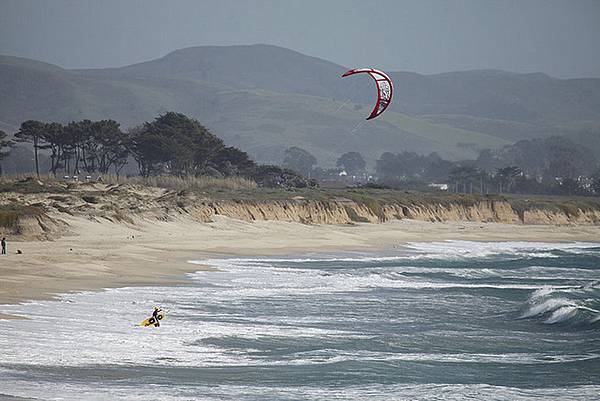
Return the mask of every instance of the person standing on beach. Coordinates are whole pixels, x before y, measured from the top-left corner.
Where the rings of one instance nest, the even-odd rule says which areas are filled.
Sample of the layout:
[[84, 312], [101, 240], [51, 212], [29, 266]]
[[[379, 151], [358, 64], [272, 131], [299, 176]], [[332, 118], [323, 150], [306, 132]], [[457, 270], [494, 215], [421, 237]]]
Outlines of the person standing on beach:
[[1, 241], [1, 254], [6, 254], [6, 239], [4, 236]]

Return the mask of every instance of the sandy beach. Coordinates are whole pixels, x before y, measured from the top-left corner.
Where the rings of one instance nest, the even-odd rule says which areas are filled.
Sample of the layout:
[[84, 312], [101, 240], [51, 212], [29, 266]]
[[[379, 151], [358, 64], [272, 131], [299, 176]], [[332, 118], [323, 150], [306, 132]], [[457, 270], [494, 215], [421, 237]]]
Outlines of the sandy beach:
[[[379, 224], [331, 225], [314, 225], [277, 221], [262, 221], [248, 222], [217, 216], [212, 223], [202, 223], [184, 218], [172, 221], [138, 221], [132, 224], [92, 221], [79, 216], [65, 219], [71, 228], [69, 233], [53, 241], [16, 241], [9, 238], [8, 254], [0, 259], [0, 304], [18, 303], [27, 300], [51, 298], [55, 294], [78, 291], [137, 285], [176, 284], [185, 281], [184, 273], [212, 267], [189, 264], [188, 260], [239, 255], [277, 255], [338, 250], [360, 250], [391, 249], [410, 241], [467, 240], [488, 241], [597, 241], [600, 236], [600, 226], [554, 226], [461, 222], [434, 223], [412, 220], [400, 220]], [[0, 318], [11, 318], [7, 314]]]

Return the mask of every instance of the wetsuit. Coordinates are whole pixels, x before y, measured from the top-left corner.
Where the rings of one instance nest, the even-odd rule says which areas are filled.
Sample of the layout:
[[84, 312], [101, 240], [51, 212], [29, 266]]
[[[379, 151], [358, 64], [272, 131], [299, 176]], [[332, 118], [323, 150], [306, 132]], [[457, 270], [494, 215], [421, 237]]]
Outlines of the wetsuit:
[[159, 327], [160, 326], [160, 322], [158, 316], [158, 314], [161, 310], [159, 308], [155, 308], [152, 314], [152, 315], [155, 320], [155, 327]]

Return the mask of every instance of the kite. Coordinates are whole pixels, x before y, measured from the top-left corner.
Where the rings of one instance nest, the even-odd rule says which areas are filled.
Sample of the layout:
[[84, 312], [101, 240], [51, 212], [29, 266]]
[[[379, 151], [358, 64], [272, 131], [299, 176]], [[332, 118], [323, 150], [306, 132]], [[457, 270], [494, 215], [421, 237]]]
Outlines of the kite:
[[378, 95], [376, 104], [370, 115], [365, 119], [370, 120], [382, 114], [391, 103], [393, 94], [393, 83], [389, 76], [385, 73], [379, 70], [371, 68], [359, 68], [350, 70], [344, 73], [341, 77], [345, 77], [360, 73], [367, 73], [375, 80]]

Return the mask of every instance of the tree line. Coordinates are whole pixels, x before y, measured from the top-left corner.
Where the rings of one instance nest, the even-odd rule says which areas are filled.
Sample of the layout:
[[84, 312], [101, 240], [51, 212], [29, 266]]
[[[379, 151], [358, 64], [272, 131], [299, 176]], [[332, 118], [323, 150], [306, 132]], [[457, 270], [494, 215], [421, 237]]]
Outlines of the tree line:
[[54, 122], [49, 123], [33, 120], [29, 120], [22, 123], [18, 132], [14, 135], [16, 142], [27, 142], [32, 144], [34, 153], [35, 171], [39, 177], [40, 173], [39, 153], [42, 149], [49, 152], [50, 165], [49, 172], [56, 175], [58, 171], [63, 171], [68, 173], [93, 172], [107, 173], [113, 166], [117, 175], [126, 163], [129, 155], [128, 136], [121, 131], [118, 123], [112, 120], [90, 121], [91, 120], [74, 121], [66, 125]]
[[600, 195], [600, 166], [599, 161], [590, 149], [567, 138], [558, 136], [519, 141], [496, 150], [484, 149], [475, 160], [450, 161], [444, 160], [434, 153], [427, 156], [405, 151], [397, 154], [385, 153], [377, 160], [376, 171], [380, 180], [391, 184], [409, 181], [432, 181], [449, 183], [449, 189], [455, 192], [471, 193], [476, 192], [487, 193], [491, 192], [533, 194], [576, 195]]
[[[457, 161], [445, 160], [436, 153], [425, 155], [407, 151], [397, 153], [385, 152], [376, 161], [374, 175], [377, 181], [383, 185], [400, 188], [427, 189], [430, 183], [448, 184], [448, 191], [459, 193], [512, 193], [535, 194], [576, 195], [600, 195], [600, 167], [593, 153], [586, 148], [578, 145], [566, 138], [560, 137], [550, 137], [538, 139], [520, 141], [494, 151], [487, 149], [481, 151], [477, 159]], [[336, 162], [337, 169], [324, 169], [317, 167], [317, 160], [310, 152], [298, 147], [290, 147], [285, 151], [283, 166], [316, 178], [336, 179], [343, 169], [348, 175], [364, 178], [367, 174], [365, 161], [359, 152], [348, 152], [341, 155]]]
[[[17, 142], [31, 143], [33, 149], [35, 173], [40, 176], [39, 152], [43, 152], [49, 160], [47, 169], [50, 174], [112, 173], [119, 175], [127, 164], [137, 164], [140, 175], [212, 176], [217, 177], [240, 176], [252, 179], [264, 186], [302, 187], [315, 185], [314, 179], [335, 179], [343, 169], [349, 176], [367, 176], [366, 163], [360, 152], [346, 152], [338, 158], [335, 169], [317, 168], [317, 159], [309, 152], [296, 146], [286, 149], [282, 167], [258, 165], [244, 151], [227, 145], [199, 122], [180, 113], [168, 112], [136, 127], [124, 131], [115, 120], [89, 120], [73, 121], [67, 124], [30, 120], [23, 122], [12, 140], [0, 130], [0, 160], [7, 156]], [[387, 186], [425, 188], [430, 183], [448, 183], [450, 191], [467, 193], [482, 192], [581, 195], [600, 194], [600, 171], [598, 161], [593, 151], [564, 137], [548, 137], [521, 141], [496, 150], [484, 149], [475, 160], [449, 161], [435, 153], [424, 155], [406, 151], [398, 153], [384, 152], [376, 162], [374, 174], [379, 182]]]
[[255, 180], [259, 185], [287, 187], [310, 186], [315, 184], [294, 172], [275, 166], [257, 164], [244, 152], [237, 148], [228, 146], [199, 122], [180, 113], [167, 112], [150, 121], [124, 131], [115, 120], [92, 121], [88, 120], [74, 121], [67, 124], [29, 120], [22, 123], [13, 140], [8, 140], [6, 134], [0, 131], [0, 157], [6, 156], [16, 141], [30, 143], [33, 147], [35, 173], [40, 176], [39, 153], [46, 152], [49, 156], [48, 172], [54, 175], [61, 171], [67, 174], [95, 173], [106, 174], [113, 171], [118, 176], [125, 165], [132, 162], [137, 164], [140, 175], [147, 177], [152, 175], [205, 176], [219, 177], [240, 176]]

